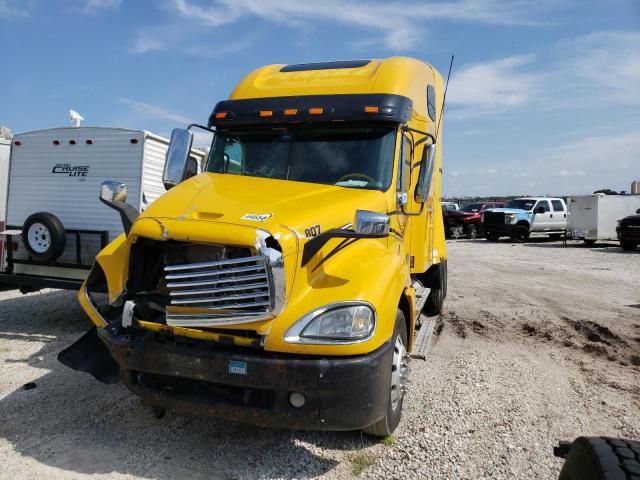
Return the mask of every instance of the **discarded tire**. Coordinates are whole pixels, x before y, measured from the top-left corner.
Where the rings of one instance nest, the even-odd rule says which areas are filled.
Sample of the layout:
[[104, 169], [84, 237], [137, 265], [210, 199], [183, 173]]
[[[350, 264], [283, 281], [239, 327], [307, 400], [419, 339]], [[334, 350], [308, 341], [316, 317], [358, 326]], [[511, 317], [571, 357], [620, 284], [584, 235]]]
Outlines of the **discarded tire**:
[[46, 262], [54, 260], [60, 256], [64, 250], [66, 239], [66, 233], [62, 222], [53, 214], [46, 212], [40, 212], [30, 215], [23, 224], [22, 235], [22, 243], [32, 259], [39, 261]]
[[572, 444], [558, 480], [615, 480], [619, 479], [628, 480], [640, 478], [640, 442], [629, 440], [604, 437], [579, 437]]

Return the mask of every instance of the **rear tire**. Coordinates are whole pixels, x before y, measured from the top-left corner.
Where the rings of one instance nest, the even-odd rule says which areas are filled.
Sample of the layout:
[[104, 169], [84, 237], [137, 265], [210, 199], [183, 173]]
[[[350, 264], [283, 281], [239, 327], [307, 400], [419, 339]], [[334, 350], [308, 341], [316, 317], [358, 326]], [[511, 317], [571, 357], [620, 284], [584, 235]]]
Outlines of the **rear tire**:
[[440, 288], [431, 288], [428, 296], [422, 310], [423, 313], [428, 316], [434, 316], [438, 315], [442, 312], [444, 301], [447, 291], [447, 261], [440, 262], [440, 267], [438, 270]]
[[387, 407], [384, 418], [364, 429], [364, 433], [378, 437], [385, 437], [391, 435], [395, 430], [400, 422], [404, 397], [404, 385], [406, 382], [407, 368], [406, 364], [407, 332], [405, 318], [402, 311], [398, 309], [396, 315], [394, 331], [392, 338], [393, 352], [391, 366], [392, 371], [391, 382], [387, 400]]
[[22, 243], [32, 259], [43, 262], [48, 262], [56, 259], [63, 253], [66, 242], [66, 233], [62, 222], [53, 214], [46, 212], [39, 212], [31, 215], [27, 218], [23, 225], [22, 234]]
[[513, 230], [511, 235], [511, 239], [513, 242], [520, 243], [524, 242], [528, 239], [530, 234], [529, 230], [526, 226], [522, 225], [516, 225]]
[[631, 251], [635, 250], [638, 244], [636, 242], [630, 241], [620, 241], [620, 245], [623, 250], [627, 251]]
[[559, 480], [611, 480], [632, 478], [636, 475], [640, 475], [640, 442], [630, 440], [599, 437], [579, 437], [572, 444], [565, 462], [560, 473]]

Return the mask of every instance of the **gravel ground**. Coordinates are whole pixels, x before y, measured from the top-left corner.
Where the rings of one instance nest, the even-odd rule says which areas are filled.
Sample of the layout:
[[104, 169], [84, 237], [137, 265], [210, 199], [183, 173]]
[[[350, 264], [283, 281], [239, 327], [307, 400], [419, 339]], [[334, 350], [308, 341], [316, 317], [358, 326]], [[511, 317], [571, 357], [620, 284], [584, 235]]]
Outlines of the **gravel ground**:
[[[438, 320], [438, 339], [427, 361], [412, 360], [411, 384], [401, 425], [395, 435], [380, 443], [358, 433], [328, 433], [267, 430], [206, 419], [171, 416], [159, 421], [120, 385], [108, 386], [97, 383], [87, 375], [68, 370], [56, 361], [56, 353], [82, 335], [87, 324], [72, 292], [46, 291], [23, 296], [15, 291], [0, 292], [0, 454], [0, 478], [272, 478], [400, 478], [511, 478], [556, 479], [562, 461], [553, 458], [552, 449], [559, 439], [571, 439], [583, 433], [640, 438], [640, 251], [625, 254], [614, 244], [600, 248], [561, 247], [561, 243], [540, 240], [522, 245], [459, 240], [448, 242], [450, 282], [445, 312]], [[23, 389], [28, 382], [35, 382], [35, 388]]]

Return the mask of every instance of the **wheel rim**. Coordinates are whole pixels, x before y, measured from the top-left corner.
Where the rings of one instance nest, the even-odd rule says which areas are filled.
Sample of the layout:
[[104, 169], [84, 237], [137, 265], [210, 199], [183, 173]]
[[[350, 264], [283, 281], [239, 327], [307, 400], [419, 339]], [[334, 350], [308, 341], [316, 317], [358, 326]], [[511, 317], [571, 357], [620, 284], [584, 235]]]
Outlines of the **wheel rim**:
[[397, 335], [394, 347], [392, 365], [392, 369], [390, 395], [391, 406], [394, 411], [397, 409], [403, 397], [408, 374], [408, 368], [406, 350], [405, 346], [400, 335]]
[[30, 225], [27, 233], [28, 245], [37, 253], [44, 253], [50, 248], [51, 242], [50, 230], [43, 224], [39, 222], [36, 222]]

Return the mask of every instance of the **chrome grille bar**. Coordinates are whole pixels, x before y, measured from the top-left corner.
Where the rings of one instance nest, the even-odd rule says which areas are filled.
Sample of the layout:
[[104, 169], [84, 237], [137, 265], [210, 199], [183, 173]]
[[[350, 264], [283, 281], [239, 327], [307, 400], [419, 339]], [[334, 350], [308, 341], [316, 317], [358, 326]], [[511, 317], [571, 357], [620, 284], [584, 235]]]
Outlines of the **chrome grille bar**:
[[166, 265], [164, 269], [166, 285], [172, 301], [167, 309], [166, 321], [169, 326], [211, 326], [247, 322], [266, 317], [273, 307], [272, 282], [265, 255], [254, 256], [217, 261], [192, 263], [179, 265]]

